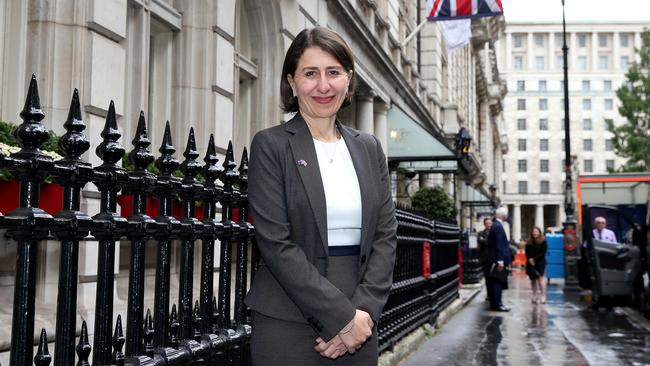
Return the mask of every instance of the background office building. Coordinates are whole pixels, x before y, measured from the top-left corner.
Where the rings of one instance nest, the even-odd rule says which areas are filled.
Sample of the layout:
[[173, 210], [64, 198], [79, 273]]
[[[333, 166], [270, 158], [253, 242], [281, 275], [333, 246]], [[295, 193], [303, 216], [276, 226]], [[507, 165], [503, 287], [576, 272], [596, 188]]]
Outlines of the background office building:
[[[509, 92], [505, 99], [505, 114], [510, 151], [503, 157], [503, 202], [509, 205], [512, 222], [512, 240], [526, 239], [533, 225], [541, 227], [559, 227], [564, 219], [564, 148], [563, 39], [562, 23], [508, 23], [504, 37], [498, 42], [500, 62], [503, 66]], [[624, 83], [626, 70], [635, 59], [634, 49], [641, 46], [640, 32], [650, 23], [567, 23], [567, 37], [568, 50], [571, 151], [574, 164], [574, 178], [579, 175], [600, 174], [617, 169], [624, 161], [614, 153], [611, 133], [607, 131], [606, 120], [612, 120], [616, 125], [625, 121], [618, 113], [619, 102], [614, 92]]]

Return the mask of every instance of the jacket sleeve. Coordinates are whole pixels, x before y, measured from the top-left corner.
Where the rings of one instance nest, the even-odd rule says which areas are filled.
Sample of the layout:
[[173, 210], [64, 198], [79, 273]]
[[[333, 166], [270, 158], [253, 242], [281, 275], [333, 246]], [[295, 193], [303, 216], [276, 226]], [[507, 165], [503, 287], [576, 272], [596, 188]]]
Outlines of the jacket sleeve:
[[249, 168], [249, 203], [255, 225], [257, 245], [261, 256], [266, 266], [285, 291], [287, 295], [297, 306], [307, 321], [323, 339], [328, 340], [335, 336], [355, 316], [355, 307], [343, 293], [319, 273], [317, 268], [310, 262], [302, 248], [296, 243], [290, 240], [291, 229], [286, 204], [284, 175], [281, 162], [284, 158], [276, 147], [280, 144], [263, 131], [255, 136], [251, 144], [251, 152]]
[[497, 252], [498, 256], [497, 261], [503, 261], [507, 265], [510, 261], [511, 254], [510, 249], [505, 231], [502, 225], [499, 225], [497, 236]]
[[379, 320], [384, 306], [387, 300], [392, 284], [397, 242], [397, 223], [395, 215], [395, 205], [392, 199], [389, 176], [385, 156], [379, 142], [375, 137], [377, 163], [381, 176], [378, 185], [379, 189], [376, 231], [368, 234], [373, 236], [372, 248], [367, 259], [368, 264], [352, 297], [352, 302], [356, 308], [368, 312], [376, 325]]

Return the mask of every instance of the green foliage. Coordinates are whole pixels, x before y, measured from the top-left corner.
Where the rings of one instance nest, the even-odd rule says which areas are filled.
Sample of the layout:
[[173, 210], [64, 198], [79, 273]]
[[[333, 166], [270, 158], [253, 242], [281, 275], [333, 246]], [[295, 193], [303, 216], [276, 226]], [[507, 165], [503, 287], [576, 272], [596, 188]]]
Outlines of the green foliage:
[[421, 188], [412, 196], [412, 205], [414, 209], [421, 211], [432, 217], [435, 220], [446, 220], [453, 219], [454, 213], [454, 201], [445, 191], [442, 187], [438, 186], [433, 188]]
[[[0, 120], [0, 143], [5, 144], [11, 147], [18, 147], [18, 142], [15, 136], [15, 131], [18, 126], [13, 123]], [[41, 147], [42, 152], [43, 151], [53, 152], [61, 156], [59, 156], [54, 159], [60, 159], [63, 153], [58, 144], [59, 137], [51, 130], [48, 131], [48, 139]], [[12, 173], [5, 169], [0, 169], [0, 180], [7, 181], [13, 179]], [[52, 183], [52, 177], [46, 177], [45, 182]]]
[[620, 167], [619, 171], [650, 171], [650, 135], [649, 131], [650, 125], [650, 30], [645, 29], [641, 36], [643, 45], [636, 52], [640, 61], [632, 63], [626, 74], [626, 82], [616, 92], [621, 104], [618, 110], [621, 115], [627, 119], [626, 123], [616, 127], [611, 120], [606, 121], [608, 130], [614, 134], [613, 141], [615, 152], [620, 156], [628, 158], [627, 163]]

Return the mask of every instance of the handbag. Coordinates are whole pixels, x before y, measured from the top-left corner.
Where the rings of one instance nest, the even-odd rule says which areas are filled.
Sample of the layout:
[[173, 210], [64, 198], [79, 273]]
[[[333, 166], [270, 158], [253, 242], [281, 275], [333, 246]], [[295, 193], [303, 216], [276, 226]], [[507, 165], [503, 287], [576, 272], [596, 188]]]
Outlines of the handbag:
[[501, 271], [497, 270], [498, 266], [497, 267], [497, 263], [493, 263], [490, 270], [489, 275], [489, 277], [494, 279], [500, 282], [501, 283], [507, 283], [508, 277], [508, 272], [507, 268], [504, 267]]

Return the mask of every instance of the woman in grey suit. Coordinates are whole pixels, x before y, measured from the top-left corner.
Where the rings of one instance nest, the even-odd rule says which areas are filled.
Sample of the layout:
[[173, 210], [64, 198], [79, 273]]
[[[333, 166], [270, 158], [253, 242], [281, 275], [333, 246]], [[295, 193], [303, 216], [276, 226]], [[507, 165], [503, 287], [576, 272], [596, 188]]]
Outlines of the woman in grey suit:
[[254, 365], [376, 365], [378, 356], [376, 326], [391, 288], [396, 244], [396, 222], [385, 155], [376, 137], [345, 127], [335, 118], [339, 109], [349, 103], [355, 87], [353, 54], [344, 40], [331, 29], [318, 27], [304, 30], [297, 36], [287, 51], [282, 72], [281, 89], [284, 111], [297, 113], [288, 123], [258, 132], [251, 143], [249, 178], [249, 201], [256, 229], [257, 244], [262, 258], [246, 302], [252, 310], [253, 328], [251, 347]]

